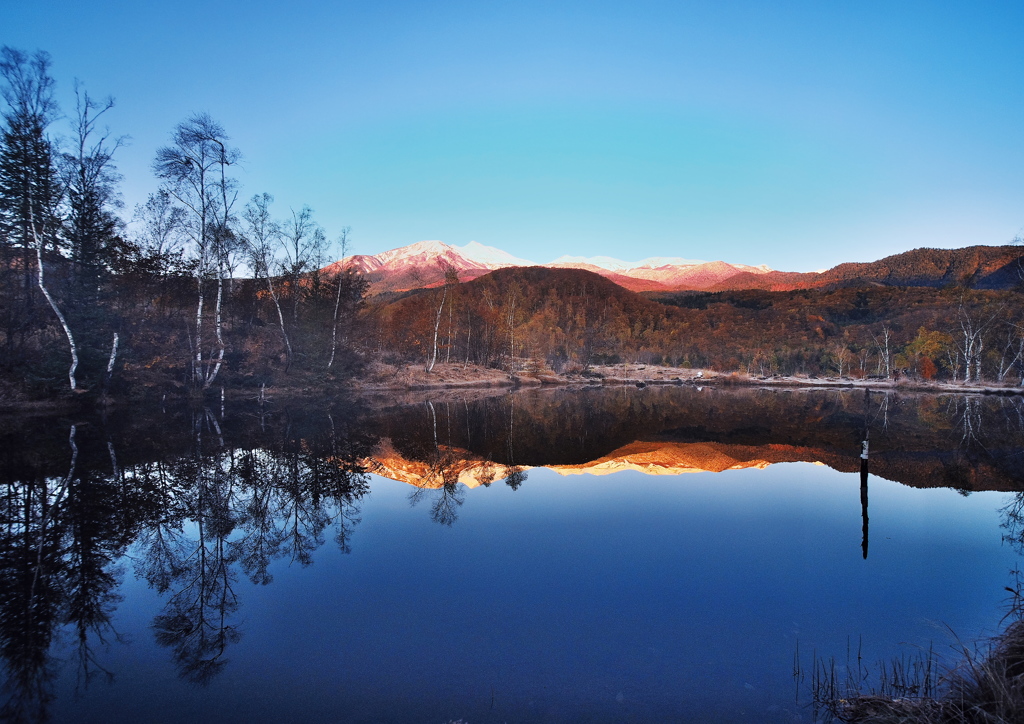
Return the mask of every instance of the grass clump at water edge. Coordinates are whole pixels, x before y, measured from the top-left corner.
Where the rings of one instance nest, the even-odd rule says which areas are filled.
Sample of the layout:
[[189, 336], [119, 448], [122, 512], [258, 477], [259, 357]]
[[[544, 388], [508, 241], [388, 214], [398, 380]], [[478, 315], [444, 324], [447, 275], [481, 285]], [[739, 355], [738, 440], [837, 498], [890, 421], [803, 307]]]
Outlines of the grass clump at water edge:
[[[837, 665], [835, 659], [819, 659], [815, 653], [810, 681], [815, 720], [834, 721], [863, 724], [1024, 724], [1024, 619], [1019, 597], [1015, 591], [1015, 600], [1010, 610], [1016, 619], [986, 646], [972, 648], [962, 644], [955, 646], [961, 661], [947, 669], [940, 664], [933, 649], [879, 663], [876, 677], [863, 663], [860, 646], [853, 661], [849, 645], [846, 666]], [[797, 653], [794, 660], [794, 675], [798, 688], [805, 677]]]

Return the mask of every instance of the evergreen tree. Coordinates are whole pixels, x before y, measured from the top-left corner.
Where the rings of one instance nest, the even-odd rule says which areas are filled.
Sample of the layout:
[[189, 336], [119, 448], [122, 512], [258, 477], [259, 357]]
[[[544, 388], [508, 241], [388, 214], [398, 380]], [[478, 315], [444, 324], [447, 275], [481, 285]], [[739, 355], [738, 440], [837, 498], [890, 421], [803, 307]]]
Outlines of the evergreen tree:
[[5, 102], [0, 133], [0, 267], [0, 291], [5, 339], [6, 366], [13, 364], [25, 345], [27, 335], [39, 321], [35, 314], [33, 269], [36, 258], [35, 244], [38, 239], [43, 251], [57, 249], [58, 213], [61, 189], [54, 161], [54, 148], [46, 130], [59, 112], [53, 96], [54, 81], [49, 74], [50, 56], [42, 50], [31, 56], [22, 51], [5, 46], [0, 51], [0, 94]]
[[33, 215], [37, 229], [46, 241], [56, 246], [57, 210], [61, 194], [54, 158], [54, 147], [46, 132], [58, 111], [53, 95], [54, 81], [49, 74], [50, 56], [42, 50], [31, 57], [22, 51], [5, 46], [0, 51], [0, 92], [6, 104], [3, 116], [4, 125], [0, 145], [0, 230], [3, 243], [29, 249], [33, 244], [31, 221]]

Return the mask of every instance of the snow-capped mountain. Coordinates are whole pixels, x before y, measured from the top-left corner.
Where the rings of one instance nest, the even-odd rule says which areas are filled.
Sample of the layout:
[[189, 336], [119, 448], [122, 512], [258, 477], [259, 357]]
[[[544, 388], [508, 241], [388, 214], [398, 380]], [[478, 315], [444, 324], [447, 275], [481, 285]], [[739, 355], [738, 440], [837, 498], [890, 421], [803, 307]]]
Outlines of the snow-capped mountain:
[[534, 266], [535, 262], [515, 257], [501, 250], [472, 241], [461, 247], [434, 240], [428, 240], [373, 255], [356, 255], [345, 258], [329, 266], [328, 270], [351, 267], [361, 272], [370, 281], [370, 294], [388, 291], [400, 291], [413, 288], [435, 286], [443, 283], [446, 269], [455, 268], [461, 281], [473, 279], [495, 269], [519, 266]]
[[711, 262], [673, 257], [652, 257], [636, 262], [628, 262], [604, 256], [586, 258], [570, 256], [563, 256], [544, 266], [585, 269], [600, 274], [633, 291], [677, 290], [682, 289], [704, 289], [724, 282], [730, 278], [742, 273], [761, 275], [773, 271], [767, 266], [734, 265], [719, 261]]
[[500, 268], [514, 266], [536, 266], [535, 262], [515, 257], [502, 250], [481, 244], [475, 241], [471, 241], [462, 247], [454, 246], [464, 257], [495, 268]]
[[533, 266], [535, 262], [515, 257], [499, 249], [483, 245], [473, 241], [461, 247], [430, 239], [381, 253], [372, 257], [383, 267], [399, 267], [403, 265], [448, 262], [458, 267], [466, 266], [467, 261], [484, 268], [493, 269], [514, 266]]
[[[472, 241], [462, 246], [451, 245], [437, 240], [419, 242], [375, 255], [354, 255], [334, 263], [327, 269], [356, 268], [370, 281], [370, 294], [441, 285], [447, 268], [455, 269], [461, 281], [468, 281], [496, 269], [520, 266], [538, 266], [535, 262], [516, 257], [502, 250]], [[682, 289], [704, 289], [720, 284], [739, 274], [759, 276], [773, 271], [767, 266], [734, 265], [719, 261], [710, 262], [676, 257], [651, 257], [634, 263], [604, 256], [593, 257], [563, 256], [541, 266], [560, 268], [580, 268], [599, 274], [632, 291], [664, 291]]]
[[[571, 268], [577, 265], [595, 266], [614, 272], [621, 273], [635, 269], [646, 268], [652, 269], [667, 266], [689, 266], [707, 263], [702, 260], [691, 260], [678, 257], [652, 257], [636, 262], [628, 262], [606, 256], [586, 257], [564, 255], [544, 266], [565, 267]], [[577, 268], [586, 268], [582, 266]]]

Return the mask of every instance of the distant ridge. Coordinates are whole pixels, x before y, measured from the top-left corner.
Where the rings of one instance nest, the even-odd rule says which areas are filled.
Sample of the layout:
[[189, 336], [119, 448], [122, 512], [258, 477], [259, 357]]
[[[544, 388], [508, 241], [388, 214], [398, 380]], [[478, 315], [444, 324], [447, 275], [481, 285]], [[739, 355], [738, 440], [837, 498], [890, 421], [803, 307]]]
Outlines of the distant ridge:
[[374, 294], [438, 286], [444, 282], [444, 268], [454, 268], [461, 282], [472, 280], [497, 269], [534, 266], [586, 270], [600, 275], [633, 292], [728, 291], [750, 289], [779, 291], [860, 285], [942, 287], [956, 285], [979, 289], [1008, 289], [1020, 284], [1024, 276], [1024, 246], [973, 246], [960, 249], [917, 249], [865, 263], [845, 263], [824, 271], [807, 273], [777, 271], [763, 265], [757, 266], [671, 257], [653, 257], [634, 263], [608, 257], [582, 257], [562, 256], [547, 264], [540, 265], [474, 241], [460, 247], [431, 239], [373, 255], [358, 255], [347, 257], [328, 266], [327, 270], [352, 267], [362, 273], [370, 284], [369, 293]]
[[927, 286], [931, 287], [962, 286], [978, 289], [1008, 289], [1021, 283], [1024, 270], [1024, 247], [1010, 245], [1006, 246], [974, 246], [953, 250], [922, 248], [887, 257], [874, 262], [841, 264], [821, 274], [817, 286], [845, 286], [852, 282], [870, 281], [889, 286]]
[[822, 272], [803, 273], [774, 271], [762, 275], [740, 274], [706, 288], [706, 291], [727, 291], [747, 289], [758, 289], [772, 291], [859, 286], [929, 287], [936, 288], [955, 286], [987, 290], [1010, 289], [1024, 282], [1024, 247], [1012, 245], [1000, 246], [974, 246], [957, 249], [943, 249], [921, 248], [886, 257], [875, 262], [857, 263], [844, 263]]
[[586, 257], [564, 255], [544, 266], [556, 266], [571, 267], [578, 264], [599, 267], [614, 272], [621, 272], [643, 268], [652, 269], [671, 265], [676, 266], [691, 266], [707, 263], [703, 260], [691, 260], [678, 257], [652, 257], [636, 262], [628, 262], [606, 256]]

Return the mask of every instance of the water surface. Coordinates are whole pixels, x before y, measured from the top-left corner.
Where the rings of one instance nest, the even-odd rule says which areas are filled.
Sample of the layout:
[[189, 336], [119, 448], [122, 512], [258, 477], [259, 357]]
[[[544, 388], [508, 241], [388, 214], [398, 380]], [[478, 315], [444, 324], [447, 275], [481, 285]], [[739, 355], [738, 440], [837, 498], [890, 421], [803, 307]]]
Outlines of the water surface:
[[[489, 396], [334, 402], [123, 411], [103, 417], [7, 419], [3, 425], [0, 637], [7, 719], [26, 721], [321, 721], [498, 722], [811, 721], [807, 691], [792, 679], [794, 654], [845, 657], [849, 641], [873, 661], [931, 645], [945, 653], [954, 632], [967, 641], [997, 631], [1021, 548], [1022, 406], [1018, 398], [703, 389], [686, 387], [520, 391]], [[866, 471], [861, 458], [863, 439], [870, 441]]]

